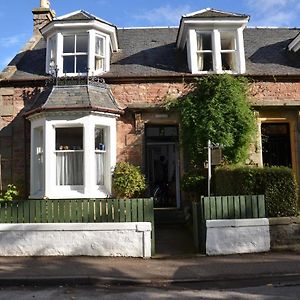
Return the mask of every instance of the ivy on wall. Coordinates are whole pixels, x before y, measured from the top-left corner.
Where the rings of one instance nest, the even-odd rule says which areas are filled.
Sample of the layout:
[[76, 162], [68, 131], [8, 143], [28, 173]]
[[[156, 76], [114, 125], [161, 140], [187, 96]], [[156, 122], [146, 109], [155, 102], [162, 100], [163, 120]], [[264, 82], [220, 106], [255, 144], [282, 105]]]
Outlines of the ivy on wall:
[[228, 74], [212, 75], [204, 76], [194, 82], [191, 91], [186, 96], [171, 103], [167, 106], [176, 108], [181, 116], [181, 138], [185, 151], [188, 156], [189, 161], [193, 166], [197, 165], [205, 160], [207, 151], [205, 148], [209, 139], [214, 143], [218, 143], [222, 145], [224, 158], [229, 163], [243, 163], [247, 159], [250, 144], [255, 136], [255, 117], [248, 100], [248, 81], [242, 77], [235, 77]]

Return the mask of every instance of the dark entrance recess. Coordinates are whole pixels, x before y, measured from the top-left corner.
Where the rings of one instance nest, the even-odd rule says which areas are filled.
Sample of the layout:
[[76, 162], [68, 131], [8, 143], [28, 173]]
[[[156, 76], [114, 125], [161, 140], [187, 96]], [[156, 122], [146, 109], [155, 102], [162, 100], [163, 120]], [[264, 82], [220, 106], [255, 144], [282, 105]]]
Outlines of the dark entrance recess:
[[149, 193], [151, 197], [154, 197], [154, 207], [180, 207], [179, 198], [179, 165], [178, 142], [178, 127], [171, 125], [147, 125], [145, 129], [146, 155], [146, 174], [148, 183]]
[[291, 156], [290, 131], [289, 123], [262, 123], [261, 128], [262, 140], [262, 144], [263, 162], [264, 166], [281, 166], [292, 167]]

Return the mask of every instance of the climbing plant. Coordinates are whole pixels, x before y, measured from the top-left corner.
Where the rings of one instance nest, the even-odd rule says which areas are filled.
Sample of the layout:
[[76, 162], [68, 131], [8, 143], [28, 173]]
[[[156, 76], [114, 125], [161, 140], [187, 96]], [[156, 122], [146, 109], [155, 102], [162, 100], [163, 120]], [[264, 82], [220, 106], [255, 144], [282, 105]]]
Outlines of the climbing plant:
[[191, 91], [184, 97], [170, 104], [169, 107], [174, 107], [179, 111], [181, 118], [181, 138], [190, 162], [194, 165], [204, 161], [206, 158], [206, 152], [205, 148], [209, 139], [213, 142], [221, 144], [223, 148], [223, 154], [226, 161], [230, 163], [239, 163], [244, 162], [247, 157], [250, 144], [253, 140], [255, 132], [255, 117], [248, 100], [248, 81], [242, 77], [235, 77], [228, 74], [214, 75], [204, 76], [196, 80], [192, 85]]

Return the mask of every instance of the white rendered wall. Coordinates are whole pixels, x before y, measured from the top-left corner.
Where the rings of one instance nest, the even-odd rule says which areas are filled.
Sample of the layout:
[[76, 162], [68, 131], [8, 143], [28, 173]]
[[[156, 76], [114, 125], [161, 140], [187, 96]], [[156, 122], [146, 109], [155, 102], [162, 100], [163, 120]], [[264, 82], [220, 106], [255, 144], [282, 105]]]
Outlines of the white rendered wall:
[[259, 219], [248, 219], [226, 220], [207, 220], [206, 223], [207, 230], [206, 247], [206, 254], [211, 255], [218, 255], [242, 253], [265, 252], [270, 251], [270, 239], [269, 222], [267, 218], [263, 218]]
[[25, 224], [0, 224], [0, 256], [113, 256], [136, 257], [151, 257], [151, 222], [134, 222], [132, 223], [81, 223]]

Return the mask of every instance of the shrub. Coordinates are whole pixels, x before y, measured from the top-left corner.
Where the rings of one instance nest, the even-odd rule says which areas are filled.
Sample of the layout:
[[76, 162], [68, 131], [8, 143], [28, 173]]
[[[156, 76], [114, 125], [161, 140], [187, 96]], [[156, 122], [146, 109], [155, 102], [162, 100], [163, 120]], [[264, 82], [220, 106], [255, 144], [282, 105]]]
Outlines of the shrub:
[[121, 162], [116, 165], [113, 175], [113, 188], [114, 196], [118, 198], [131, 198], [135, 196], [139, 196], [146, 188], [145, 179], [144, 175], [141, 172], [140, 168], [126, 162]]
[[295, 177], [291, 169], [284, 167], [267, 167], [263, 168], [245, 167], [224, 167], [220, 168], [217, 168], [214, 175], [215, 195], [240, 195], [261, 194], [265, 194], [266, 208], [268, 217], [293, 216], [297, 214], [297, 206], [298, 190]]
[[0, 194], [0, 201], [11, 201], [16, 198], [19, 194], [19, 193], [15, 185], [11, 184], [8, 184], [5, 192]]

